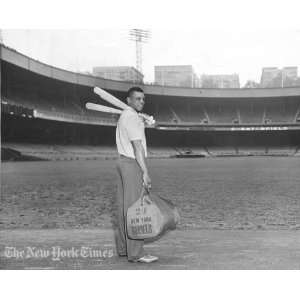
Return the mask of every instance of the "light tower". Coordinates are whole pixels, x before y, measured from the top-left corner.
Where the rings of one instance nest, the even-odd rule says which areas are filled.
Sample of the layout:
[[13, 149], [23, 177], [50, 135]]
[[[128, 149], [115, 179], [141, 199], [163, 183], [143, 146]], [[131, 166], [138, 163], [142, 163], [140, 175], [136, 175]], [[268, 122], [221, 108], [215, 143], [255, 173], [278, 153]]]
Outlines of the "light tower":
[[130, 36], [130, 40], [135, 41], [136, 45], [136, 69], [140, 72], [142, 73], [142, 62], [143, 64], [142, 57], [142, 43], [147, 43], [151, 36], [150, 32], [149, 30], [135, 29], [131, 29], [129, 34]]

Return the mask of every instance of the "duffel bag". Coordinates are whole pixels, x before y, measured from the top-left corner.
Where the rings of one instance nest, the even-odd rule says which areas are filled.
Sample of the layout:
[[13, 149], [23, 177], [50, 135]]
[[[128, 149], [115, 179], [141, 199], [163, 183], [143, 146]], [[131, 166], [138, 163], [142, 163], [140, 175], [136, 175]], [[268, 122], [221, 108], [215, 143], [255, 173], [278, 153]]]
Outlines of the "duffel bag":
[[164, 233], [170, 230], [174, 230], [179, 222], [180, 217], [177, 209], [175, 205], [169, 200], [163, 198], [152, 193], [147, 192], [144, 188], [140, 197], [133, 205], [128, 208], [127, 215], [127, 233], [129, 238], [134, 239], [152, 239], [157, 237], [161, 237]]

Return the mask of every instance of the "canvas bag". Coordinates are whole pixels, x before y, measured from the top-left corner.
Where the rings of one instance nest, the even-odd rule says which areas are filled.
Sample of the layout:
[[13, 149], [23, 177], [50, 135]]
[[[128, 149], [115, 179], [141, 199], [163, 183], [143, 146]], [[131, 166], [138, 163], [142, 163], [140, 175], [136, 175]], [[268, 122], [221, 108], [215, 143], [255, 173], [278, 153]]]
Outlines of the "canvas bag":
[[127, 215], [127, 234], [129, 238], [134, 239], [151, 239], [160, 237], [166, 232], [170, 230], [174, 230], [179, 221], [179, 214], [174, 204], [169, 200], [163, 198], [152, 193], [150, 194], [147, 190], [143, 188], [140, 198], [132, 205], [128, 208]]

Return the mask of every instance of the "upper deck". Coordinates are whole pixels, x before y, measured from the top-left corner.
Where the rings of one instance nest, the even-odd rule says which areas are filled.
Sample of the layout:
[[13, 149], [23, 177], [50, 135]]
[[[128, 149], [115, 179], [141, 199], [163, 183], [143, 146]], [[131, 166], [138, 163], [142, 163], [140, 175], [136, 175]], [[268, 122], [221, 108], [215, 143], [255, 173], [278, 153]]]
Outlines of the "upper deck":
[[[41, 62], [20, 53], [10, 48], [0, 44], [0, 58], [2, 60], [42, 76], [69, 83], [92, 87], [99, 86], [107, 90], [121, 92], [125, 92], [135, 83], [120, 81], [110, 80], [74, 72], [69, 71], [52, 66]], [[198, 98], [231, 99], [236, 98], [240, 99], [259, 98], [275, 98], [294, 96], [300, 96], [300, 87], [276, 88], [255, 88], [247, 89], [243, 88], [239, 89], [213, 89], [191, 88], [177, 87], [163, 86], [144, 84], [143, 85], [139, 84], [144, 90], [146, 94], [161, 96], [170, 96], [184, 99], [187, 98]]]

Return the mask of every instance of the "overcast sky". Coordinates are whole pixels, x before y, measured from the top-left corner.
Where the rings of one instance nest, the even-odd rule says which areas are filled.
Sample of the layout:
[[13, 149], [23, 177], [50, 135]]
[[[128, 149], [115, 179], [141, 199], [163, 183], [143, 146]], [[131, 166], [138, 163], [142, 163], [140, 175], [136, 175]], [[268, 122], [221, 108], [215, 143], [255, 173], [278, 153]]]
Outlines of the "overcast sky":
[[[153, 29], [151, 33], [151, 38], [148, 43], [143, 46], [143, 69], [145, 76], [145, 81], [149, 82], [154, 80], [154, 65], [163, 65], [188, 64], [193, 65], [197, 74], [226, 74], [239, 73], [242, 86], [248, 79], [259, 81], [262, 67], [300, 66], [300, 30], [292, 29], [237, 30], [179, 30], [165, 30]], [[135, 44], [128, 39], [129, 33], [129, 28], [121, 29], [83, 30], [2, 30], [4, 43], [29, 56], [49, 64], [73, 71], [92, 71], [92, 66], [126, 65], [135, 66]]]

